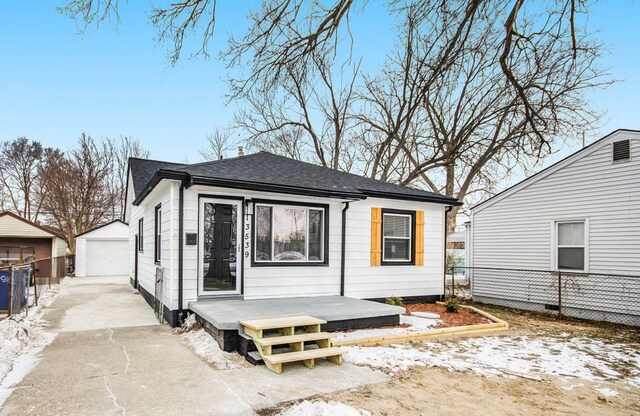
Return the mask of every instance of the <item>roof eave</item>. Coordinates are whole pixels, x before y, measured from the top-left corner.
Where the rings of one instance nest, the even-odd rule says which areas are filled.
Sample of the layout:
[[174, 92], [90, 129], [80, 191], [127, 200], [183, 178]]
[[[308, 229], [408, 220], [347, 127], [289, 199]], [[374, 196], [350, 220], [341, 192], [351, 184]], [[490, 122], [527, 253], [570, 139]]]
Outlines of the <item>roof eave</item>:
[[127, 226], [128, 226], [128, 223], [124, 221], [119, 219], [116, 219], [106, 223], [98, 226], [79, 234], [74, 235], [74, 239], [79, 237], [97, 230], [113, 224], [119, 222]]
[[454, 198], [443, 196], [418, 195], [400, 194], [387, 192], [373, 191], [363, 191], [363, 193], [369, 197], [373, 197], [389, 199], [405, 200], [414, 201], [434, 203], [446, 205], [451, 206], [461, 206], [464, 204], [462, 202]]
[[199, 176], [192, 176], [192, 183], [200, 185], [217, 186], [226, 188], [230, 188], [269, 192], [278, 193], [283, 193], [307, 196], [330, 198], [349, 199], [366, 199], [366, 195], [361, 192], [344, 191], [336, 190], [325, 190], [309, 188], [288, 186], [275, 184], [268, 184], [257, 182], [241, 181]]
[[163, 179], [174, 180], [179, 180], [183, 181], [189, 179], [190, 175], [185, 172], [175, 171], [163, 169], [159, 169], [153, 176], [138, 195], [136, 197], [132, 203], [132, 205], [139, 205]]

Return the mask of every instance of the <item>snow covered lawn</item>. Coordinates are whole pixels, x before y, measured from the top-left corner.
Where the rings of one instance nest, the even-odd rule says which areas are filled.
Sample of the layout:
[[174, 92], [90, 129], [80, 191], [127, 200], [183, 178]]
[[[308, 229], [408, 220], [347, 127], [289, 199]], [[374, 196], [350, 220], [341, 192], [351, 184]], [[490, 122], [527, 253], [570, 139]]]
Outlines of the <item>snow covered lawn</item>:
[[182, 342], [192, 350], [204, 361], [216, 369], [234, 369], [238, 368], [249, 367], [249, 363], [237, 354], [225, 352], [220, 349], [218, 344], [213, 337], [206, 332], [196, 321], [194, 314], [190, 314], [185, 321], [184, 325], [176, 331], [180, 336]]
[[619, 380], [640, 388], [640, 351], [626, 344], [605, 342], [599, 339], [571, 336], [530, 337], [526, 336], [509, 337], [505, 336], [496, 336], [469, 338], [458, 341], [440, 342], [426, 342], [379, 347], [349, 347], [349, 353], [344, 356], [345, 362], [394, 371], [404, 370], [412, 366], [442, 367], [454, 371], [472, 371], [485, 376], [516, 376], [534, 379], [542, 379], [542, 375], [551, 375], [565, 377], [574, 377], [592, 381]]
[[333, 401], [308, 401], [306, 400], [296, 404], [278, 413], [278, 416], [371, 416], [371, 413], [365, 410], [354, 408], [345, 404]]
[[372, 337], [392, 335], [403, 334], [407, 334], [432, 328], [443, 322], [438, 319], [432, 319], [414, 316], [400, 315], [400, 325], [409, 325], [408, 327], [386, 328], [365, 329], [348, 332], [340, 332], [336, 333], [335, 342], [358, 339], [363, 339]]
[[30, 307], [27, 314], [23, 313], [9, 317], [0, 321], [0, 407], [10, 395], [14, 388], [35, 366], [39, 360], [39, 355], [44, 348], [54, 340], [55, 334], [46, 331], [45, 327], [47, 323], [43, 318], [46, 309], [53, 301], [59, 290], [60, 285], [55, 285], [40, 297], [37, 306]]

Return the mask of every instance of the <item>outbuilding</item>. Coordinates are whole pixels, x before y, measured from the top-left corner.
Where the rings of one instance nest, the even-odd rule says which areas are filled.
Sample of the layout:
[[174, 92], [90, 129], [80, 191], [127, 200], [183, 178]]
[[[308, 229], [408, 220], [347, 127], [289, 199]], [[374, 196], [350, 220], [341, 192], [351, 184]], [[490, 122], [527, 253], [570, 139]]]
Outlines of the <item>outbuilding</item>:
[[62, 234], [54, 229], [45, 226], [28, 220], [8, 211], [0, 212], [0, 265], [13, 264], [23, 262], [29, 262], [58, 257], [67, 255], [67, 244]]
[[100, 226], [76, 236], [76, 276], [80, 277], [93, 276], [104, 276], [127, 275], [129, 272], [128, 241], [129, 237], [129, 231], [128, 224], [120, 220], [116, 220]]

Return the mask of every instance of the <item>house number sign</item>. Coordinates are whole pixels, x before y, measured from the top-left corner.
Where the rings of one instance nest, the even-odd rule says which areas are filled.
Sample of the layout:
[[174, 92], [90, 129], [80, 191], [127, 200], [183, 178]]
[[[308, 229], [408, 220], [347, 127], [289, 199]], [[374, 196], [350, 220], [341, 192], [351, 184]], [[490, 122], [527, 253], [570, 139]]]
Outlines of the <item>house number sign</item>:
[[244, 230], [244, 257], [245, 259], [249, 259], [250, 255], [250, 230], [251, 226], [249, 221], [245, 221]]

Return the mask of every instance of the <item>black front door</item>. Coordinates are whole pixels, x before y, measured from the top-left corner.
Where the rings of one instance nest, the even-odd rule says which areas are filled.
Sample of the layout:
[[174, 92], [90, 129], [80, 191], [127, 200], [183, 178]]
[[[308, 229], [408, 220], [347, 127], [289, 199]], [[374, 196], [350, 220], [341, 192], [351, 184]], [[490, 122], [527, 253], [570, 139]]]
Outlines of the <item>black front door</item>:
[[236, 249], [237, 245], [237, 205], [208, 202], [203, 203], [203, 254], [202, 263], [203, 288], [204, 292], [227, 292], [236, 291], [237, 285]]

